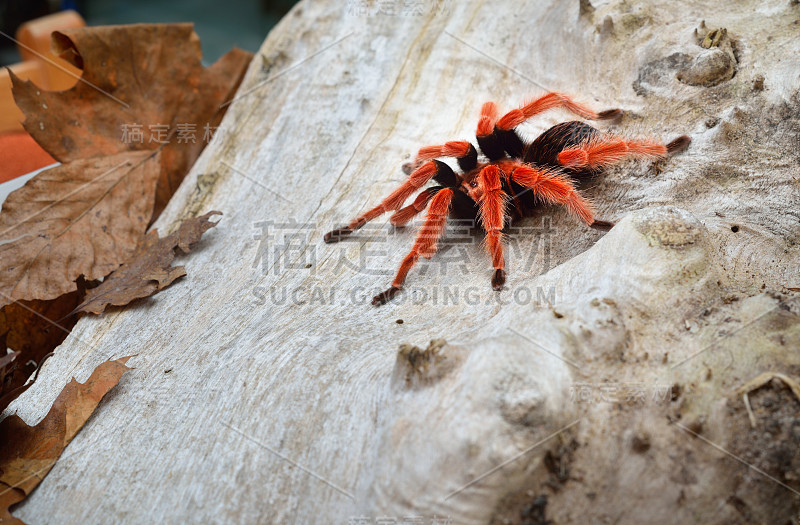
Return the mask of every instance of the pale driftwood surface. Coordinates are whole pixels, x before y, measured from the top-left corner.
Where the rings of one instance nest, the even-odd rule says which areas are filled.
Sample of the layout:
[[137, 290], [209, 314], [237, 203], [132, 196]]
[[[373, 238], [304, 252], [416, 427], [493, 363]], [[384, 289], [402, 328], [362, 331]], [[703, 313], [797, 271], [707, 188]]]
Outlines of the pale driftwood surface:
[[[441, 2], [419, 15], [347, 12], [361, 2], [302, 2], [266, 39], [222, 125], [226, 133], [207, 148], [156, 225], [169, 231], [180, 219], [216, 208], [226, 214], [185, 263], [190, 276], [149, 301], [99, 318], [85, 318], [45, 366], [38, 383], [10, 407], [32, 424], [40, 419], [71, 375], [83, 380], [104, 360], [137, 353], [132, 370], [102, 405], [33, 495], [15, 511], [25, 522], [35, 523], [345, 523], [354, 518], [450, 517], [453, 523], [520, 522], [528, 505], [546, 494], [545, 515], [556, 523], [786, 523], [797, 510], [798, 434], [784, 431], [797, 423], [798, 405], [789, 392], [770, 385], [751, 395], [758, 427], [753, 431], [737, 388], [765, 370], [800, 377], [798, 310], [792, 291], [798, 283], [798, 74], [800, 62], [796, 5], [784, 0], [733, 2], [608, 2], [580, 8], [573, 2]], [[516, 250], [509, 257], [509, 282], [499, 301], [489, 286], [489, 262], [478, 241], [465, 244], [465, 267], [423, 261], [411, 274], [406, 299], [375, 309], [366, 300], [385, 286], [412, 242], [413, 230], [390, 235], [385, 218], [353, 242], [327, 247], [321, 235], [381, 198], [404, 178], [400, 166], [419, 146], [472, 136], [480, 103], [493, 98], [506, 110], [546, 89], [568, 91], [599, 109], [621, 107], [627, 112], [615, 132], [668, 139], [687, 132], [694, 140], [687, 153], [659, 165], [629, 162], [604, 174], [586, 190], [604, 218], [619, 222], [608, 235], [586, 229], [555, 207], [524, 223], [532, 228], [551, 218], [552, 233], [522, 232]], [[420, 373], [411, 372], [397, 345], [447, 339]], [[259, 256], [260, 221], [292, 222], [300, 224], [290, 248], [278, 238]], [[726, 27], [729, 40], [709, 51], [699, 46], [693, 32], [703, 19], [709, 28]], [[640, 405], [609, 399], [607, 389], [641, 384], [648, 401]], [[285, 304], [258, 301], [256, 288], [290, 291]], [[568, 116], [554, 111], [526, 126], [531, 135]], [[515, 290], [542, 291], [553, 303], [523, 304]], [[343, 255], [356, 263], [370, 249], [369, 273], [339, 263]], [[761, 395], [788, 412], [781, 418], [758, 407]], [[714, 443], [772, 476], [771, 480], [710, 445]], [[431, 296], [448, 288], [461, 294], [455, 305]], [[654, 396], [663, 385], [677, 385], [671, 400]], [[685, 79], [717, 87], [690, 86], [675, 79], [681, 68]]]

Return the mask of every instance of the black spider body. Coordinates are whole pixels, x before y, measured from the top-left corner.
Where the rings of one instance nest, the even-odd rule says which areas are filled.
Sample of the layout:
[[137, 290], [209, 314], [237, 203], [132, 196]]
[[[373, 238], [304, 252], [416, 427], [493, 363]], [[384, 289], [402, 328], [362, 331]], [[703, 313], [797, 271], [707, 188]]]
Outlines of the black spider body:
[[[596, 174], [598, 170], [583, 168], [566, 168], [558, 163], [558, 154], [594, 138], [600, 133], [597, 129], [581, 121], [570, 121], [555, 125], [547, 130], [530, 143], [526, 144], [519, 136], [515, 130], [502, 131], [497, 129], [491, 136], [477, 137], [480, 149], [490, 161], [498, 163], [502, 166], [504, 160], [520, 161], [538, 168], [547, 168], [558, 169], [572, 178], [576, 185], [584, 182]], [[439, 185], [429, 189], [434, 193], [443, 188], [461, 189], [462, 182], [471, 180], [480, 172], [477, 152], [464, 158], [458, 158], [458, 165], [464, 173], [460, 178], [446, 165], [439, 167], [439, 172], [434, 179]], [[503, 191], [511, 197], [512, 204], [509, 208], [509, 216], [510, 222], [531, 216], [541, 204], [533, 193], [513, 181], [503, 180]], [[479, 212], [479, 204], [462, 191], [455, 191], [453, 197], [450, 213], [451, 217], [458, 220], [476, 220]], [[510, 155], [517, 154], [516, 158]]]

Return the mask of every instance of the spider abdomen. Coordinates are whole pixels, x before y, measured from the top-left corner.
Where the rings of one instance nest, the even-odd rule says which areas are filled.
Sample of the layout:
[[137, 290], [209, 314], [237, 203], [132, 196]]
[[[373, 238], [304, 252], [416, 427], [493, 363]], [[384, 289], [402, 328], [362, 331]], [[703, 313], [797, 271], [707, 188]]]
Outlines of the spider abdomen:
[[557, 157], [563, 150], [577, 146], [599, 135], [599, 131], [590, 125], [579, 121], [571, 121], [555, 125], [536, 138], [525, 150], [523, 154], [523, 161], [543, 167], [560, 168], [570, 175], [579, 178], [592, 174], [592, 170], [584, 169], [573, 169], [565, 168], [559, 164]]

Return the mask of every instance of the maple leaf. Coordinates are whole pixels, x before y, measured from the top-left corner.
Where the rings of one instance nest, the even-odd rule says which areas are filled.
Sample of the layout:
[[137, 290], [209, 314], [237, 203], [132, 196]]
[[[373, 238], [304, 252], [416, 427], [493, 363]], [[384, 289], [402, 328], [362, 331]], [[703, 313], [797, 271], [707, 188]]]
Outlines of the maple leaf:
[[52, 299], [77, 289], [76, 280], [82, 275], [91, 280], [102, 278], [118, 267], [134, 250], [149, 221], [154, 199], [154, 189], [160, 168], [158, 152], [134, 151], [107, 157], [79, 160], [40, 173], [6, 198], [0, 214], [0, 258], [4, 262], [0, 272], [0, 306], [17, 300]]
[[[190, 23], [180, 24], [139, 24], [123, 26], [86, 27], [52, 33], [52, 46], [58, 55], [83, 71], [82, 80], [69, 90], [54, 92], [40, 90], [31, 81], [23, 81], [11, 73], [15, 101], [25, 115], [24, 127], [47, 152], [62, 163], [89, 157], [112, 155], [133, 150], [154, 150], [163, 146], [161, 172], [159, 177], [153, 218], [159, 214], [207, 143], [207, 132], [217, 127], [227, 107], [224, 103], [233, 98], [253, 54], [234, 48], [207, 69], [202, 66], [199, 38]], [[140, 140], [122, 140], [126, 129], [142, 131]]]
[[0, 441], [4, 444], [0, 451], [0, 520], [4, 523], [23, 523], [9, 514], [9, 507], [27, 497], [46, 475], [58, 459], [65, 448], [93, 413], [102, 398], [116, 385], [123, 374], [129, 369], [125, 364], [130, 356], [103, 363], [96, 368], [86, 382], [81, 384], [74, 380], [70, 381], [58, 396], [45, 418], [35, 426], [28, 426], [16, 413], [0, 422]]
[[131, 259], [114, 272], [97, 287], [88, 292], [84, 301], [74, 311], [101, 314], [108, 305], [121, 306], [126, 305], [133, 300], [151, 296], [186, 274], [184, 266], [171, 267], [176, 247], [186, 254], [208, 229], [215, 227], [218, 223], [207, 220], [212, 216], [223, 214], [218, 211], [211, 211], [202, 216], [185, 220], [175, 232], [163, 238], [159, 238], [157, 230], [153, 230], [141, 240]]

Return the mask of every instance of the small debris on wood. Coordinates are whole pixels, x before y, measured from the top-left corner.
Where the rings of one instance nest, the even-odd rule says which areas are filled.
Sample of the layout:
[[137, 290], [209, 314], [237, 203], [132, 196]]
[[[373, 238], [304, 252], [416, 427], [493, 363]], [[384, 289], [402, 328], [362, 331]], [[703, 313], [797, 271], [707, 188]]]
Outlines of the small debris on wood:
[[645, 452], [650, 449], [651, 443], [650, 436], [646, 433], [641, 432], [634, 435], [631, 443], [631, 447], [633, 451], [640, 454]]
[[434, 369], [440, 367], [447, 358], [442, 354], [442, 349], [448, 344], [444, 338], [431, 340], [427, 348], [423, 350], [415, 345], [407, 344], [400, 345], [395, 368], [395, 373], [400, 373], [404, 378], [406, 386], [428, 379], [433, 379], [444, 374], [447, 370], [439, 370], [437, 374], [433, 372]]

